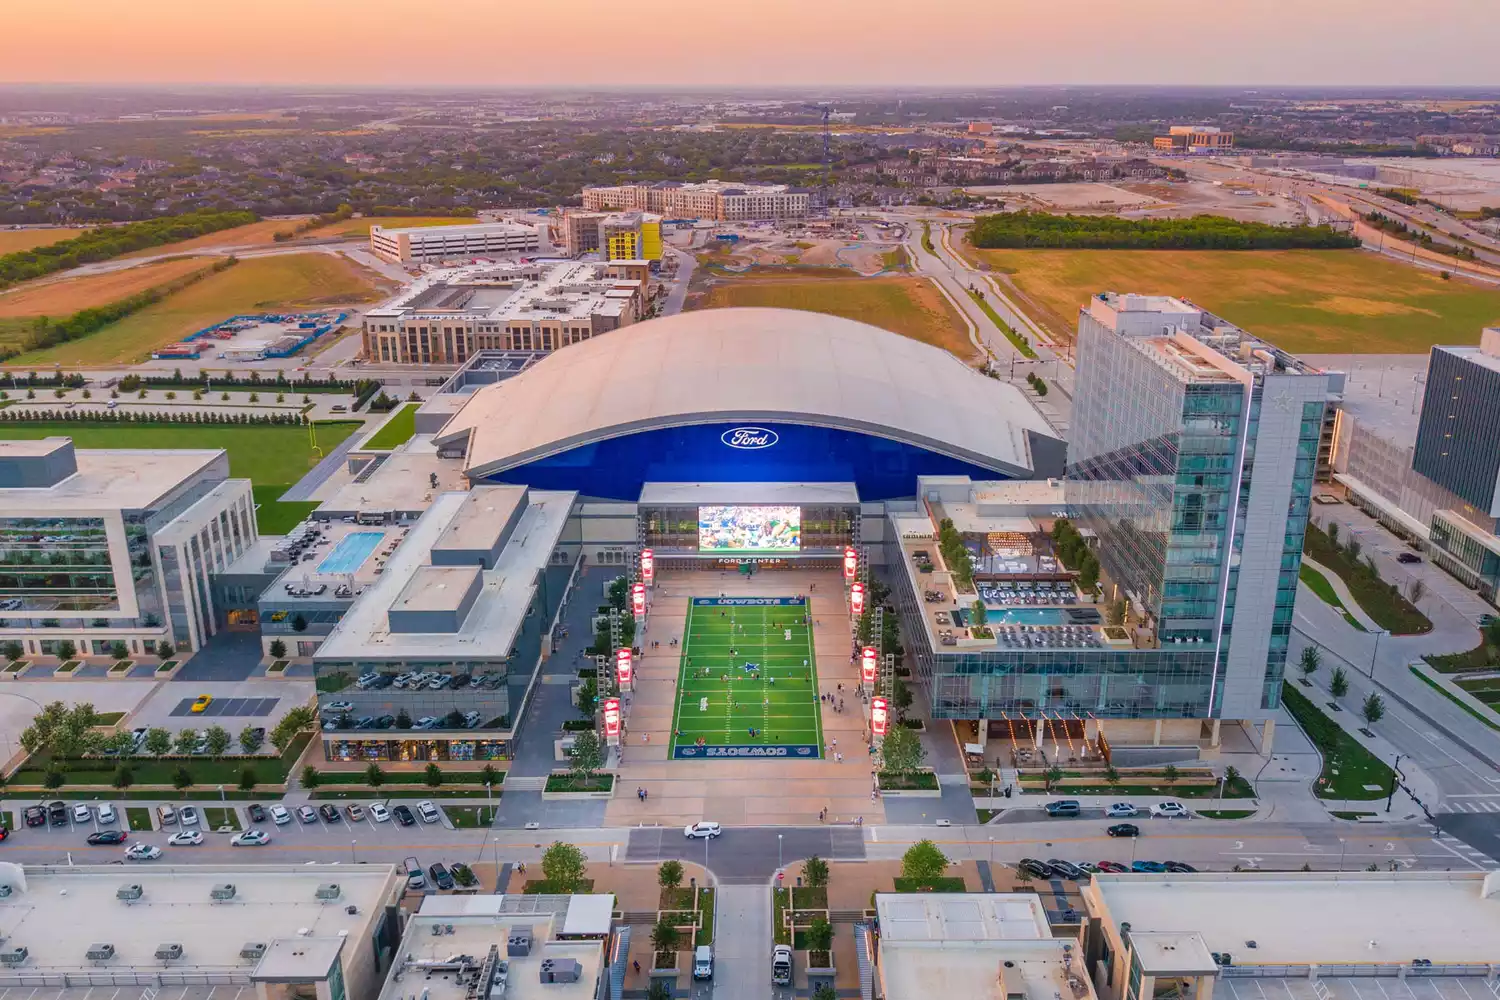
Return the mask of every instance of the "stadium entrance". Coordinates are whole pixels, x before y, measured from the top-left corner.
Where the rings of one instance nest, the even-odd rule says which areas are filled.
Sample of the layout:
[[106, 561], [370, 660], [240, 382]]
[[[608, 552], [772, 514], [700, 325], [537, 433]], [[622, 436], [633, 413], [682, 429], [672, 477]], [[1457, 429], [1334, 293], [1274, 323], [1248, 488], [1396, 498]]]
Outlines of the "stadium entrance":
[[648, 483], [643, 489], [638, 507], [642, 546], [653, 551], [662, 569], [734, 570], [750, 575], [763, 570], [794, 569], [838, 569], [844, 548], [855, 542], [860, 509], [857, 491], [852, 483]]

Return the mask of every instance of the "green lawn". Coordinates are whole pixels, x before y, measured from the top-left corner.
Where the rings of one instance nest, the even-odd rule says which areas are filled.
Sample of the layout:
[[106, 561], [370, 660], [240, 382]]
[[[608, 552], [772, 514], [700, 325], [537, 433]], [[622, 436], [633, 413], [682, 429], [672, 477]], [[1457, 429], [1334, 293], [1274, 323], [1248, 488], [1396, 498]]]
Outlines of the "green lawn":
[[1440, 673], [1449, 674], [1482, 671], [1500, 670], [1500, 646], [1492, 646], [1482, 637], [1479, 645], [1470, 650], [1458, 653], [1441, 655], [1430, 655], [1423, 658]]
[[473, 806], [450, 806], [444, 806], [444, 810], [455, 829], [470, 829], [487, 828], [493, 821], [496, 808], [487, 805]]
[[287, 491], [289, 484], [264, 485], [253, 486], [257, 522], [261, 535], [284, 535], [302, 521], [321, 504], [316, 501], [279, 501], [279, 497]]
[[1360, 631], [1367, 631], [1344, 605], [1324, 575], [1304, 562], [1300, 567], [1299, 578], [1316, 596], [1339, 612], [1350, 625]]
[[1200, 817], [1212, 819], [1229, 820], [1247, 819], [1255, 814], [1253, 810], [1197, 810], [1194, 814]]
[[[311, 733], [301, 733], [292, 743], [285, 754], [277, 757], [161, 759], [146, 757], [125, 758], [132, 771], [133, 783], [137, 785], [172, 785], [178, 766], [186, 765], [193, 777], [193, 788], [202, 794], [222, 784], [229, 789], [237, 788], [241, 770], [247, 766], [252, 767], [260, 784], [279, 784], [285, 780], [288, 771], [313, 737]], [[69, 785], [111, 785], [118, 765], [113, 759], [87, 758], [69, 762], [65, 770], [65, 787]], [[9, 785], [42, 785], [50, 758], [45, 752], [29, 758], [9, 779]]]
[[415, 435], [415, 415], [421, 404], [416, 402], [407, 402], [374, 435], [360, 444], [361, 449], [388, 450], [406, 442]]
[[[1317, 796], [1326, 799], [1370, 800], [1384, 798], [1389, 792], [1394, 775], [1390, 766], [1359, 743], [1342, 727], [1291, 684], [1283, 683], [1283, 702], [1323, 756], [1323, 770], [1317, 785]], [[1351, 725], [1358, 725], [1358, 718], [1348, 712]]]
[[[1482, 713], [1482, 711], [1461, 698], [1434, 679], [1428, 676], [1413, 664], [1409, 670], [1429, 686], [1479, 721], [1492, 729], [1500, 730], [1500, 723]], [[1486, 702], [1487, 707], [1492, 711], [1496, 710], [1493, 704]]]
[[225, 825], [236, 831], [240, 830], [241, 826], [236, 809], [223, 807], [211, 807], [203, 809], [205, 830], [214, 831]]
[[695, 598], [690, 604], [681, 658], [677, 705], [674, 716], [673, 757], [683, 759], [705, 756], [710, 748], [730, 746], [750, 748], [806, 748], [805, 754], [791, 749], [787, 753], [811, 759], [822, 756], [821, 716], [811, 631], [803, 622], [807, 609], [802, 599], [784, 598], [785, 603], [733, 604], [726, 602], [760, 600], [743, 598]]
[[136, 832], [144, 832], [153, 830], [151, 811], [148, 807], [126, 807], [125, 811], [129, 830]]
[[1313, 559], [1339, 576], [1361, 608], [1379, 627], [1395, 635], [1424, 634], [1431, 631], [1432, 622], [1394, 588], [1366, 566], [1363, 554], [1357, 559], [1352, 558], [1343, 546], [1345, 540], [1341, 538], [1338, 545], [1331, 543], [1326, 534], [1315, 525], [1309, 523], [1305, 537], [1305, 550]]

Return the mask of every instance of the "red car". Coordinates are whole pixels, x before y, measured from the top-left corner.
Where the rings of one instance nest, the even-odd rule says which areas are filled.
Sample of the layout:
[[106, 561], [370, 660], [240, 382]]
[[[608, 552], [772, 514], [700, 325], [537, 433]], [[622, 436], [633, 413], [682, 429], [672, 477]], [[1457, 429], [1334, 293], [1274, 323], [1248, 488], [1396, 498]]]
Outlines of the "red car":
[[1102, 861], [1098, 863], [1099, 871], [1109, 873], [1126, 873], [1130, 871], [1129, 867], [1121, 863], [1109, 861]]

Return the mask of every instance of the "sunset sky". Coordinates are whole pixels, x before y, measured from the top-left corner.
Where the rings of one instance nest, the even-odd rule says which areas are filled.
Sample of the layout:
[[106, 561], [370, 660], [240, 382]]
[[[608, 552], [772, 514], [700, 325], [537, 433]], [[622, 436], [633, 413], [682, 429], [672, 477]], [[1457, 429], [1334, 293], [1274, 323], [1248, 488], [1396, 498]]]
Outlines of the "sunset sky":
[[9, 82], [577, 86], [704, 85], [1008, 85], [1038, 83], [1500, 85], [1500, 0], [756, 0], [651, 0], [639, 3], [604, 0], [100, 0], [0, 3], [0, 79]]

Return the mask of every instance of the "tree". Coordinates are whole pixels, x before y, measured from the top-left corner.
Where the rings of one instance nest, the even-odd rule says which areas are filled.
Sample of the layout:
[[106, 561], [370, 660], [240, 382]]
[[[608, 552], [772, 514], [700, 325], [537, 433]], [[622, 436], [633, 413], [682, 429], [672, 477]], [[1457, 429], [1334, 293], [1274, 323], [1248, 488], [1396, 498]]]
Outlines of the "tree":
[[311, 725], [314, 720], [313, 710], [306, 706], [297, 706], [286, 713], [270, 734], [271, 742], [278, 752], [284, 754], [296, 736]]
[[170, 752], [172, 748], [172, 735], [166, 728], [156, 727], [149, 730], [144, 741], [144, 748], [151, 754], [155, 756], [162, 756]]
[[1104, 776], [1107, 783], [1113, 788], [1117, 788], [1121, 780], [1120, 772], [1112, 764], [1105, 768]]
[[127, 644], [123, 641], [116, 641], [111, 644], [110, 650], [111, 656], [116, 660], [122, 660], [128, 657], [129, 650]]
[[1225, 768], [1223, 775], [1223, 788], [1228, 791], [1239, 783], [1241, 779], [1241, 774], [1237, 768], [1231, 765]]
[[264, 734], [258, 727], [247, 725], [240, 732], [238, 741], [243, 752], [248, 755], [253, 755], [260, 749], [264, 741]]
[[882, 771], [891, 774], [911, 774], [921, 767], [925, 756], [925, 751], [916, 732], [903, 725], [897, 725], [889, 728], [881, 746]]
[[1124, 599], [1118, 599], [1112, 602], [1108, 610], [1107, 620], [1109, 625], [1118, 627], [1123, 625], [1126, 617], [1126, 607]]
[[412, 728], [413, 721], [406, 708], [402, 707], [397, 714], [395, 722], [395, 726], [399, 729], [408, 730]]
[[595, 679], [591, 677], [585, 679], [579, 686], [577, 697], [577, 705], [579, 713], [582, 717], [588, 719], [594, 717], [597, 705], [597, 687]]
[[12, 640], [5, 643], [3, 647], [4, 654], [7, 661], [13, 663], [19, 661], [24, 654], [24, 648], [20, 642]]
[[928, 839], [923, 839], [907, 849], [902, 858], [902, 877], [918, 884], [930, 884], [933, 880], [942, 877], [950, 863], [949, 859]]
[[223, 726], [215, 724], [209, 727], [204, 734], [209, 754], [214, 757], [222, 757], [228, 750], [232, 741], [230, 734]]
[[256, 787], [258, 780], [257, 772], [250, 766], [246, 766], [241, 769], [238, 779], [238, 787], [241, 791], [250, 792]]
[[56, 646], [56, 654], [60, 660], [64, 661], [73, 660], [77, 653], [77, 645], [71, 640], [65, 639], [58, 642]]
[[601, 767], [603, 762], [603, 749], [595, 730], [582, 730], [575, 734], [572, 750], [570, 752], [570, 768], [574, 774], [585, 780], [592, 777], [593, 773]]
[[285, 657], [287, 653], [287, 648], [285, 642], [279, 638], [273, 640], [269, 645], [269, 650], [270, 656], [274, 659], [280, 659]]
[[294, 616], [291, 623], [291, 626], [294, 632], [301, 633], [306, 631], [308, 627], [308, 621], [302, 613], [298, 612]]
[[818, 951], [825, 951], [830, 950], [834, 932], [831, 924], [825, 917], [816, 917], [805, 932], [805, 939], [809, 950]]
[[94, 727], [98, 725], [98, 716], [90, 702], [69, 706], [59, 700], [45, 706], [20, 735], [20, 744], [31, 755], [45, 751], [58, 760], [77, 758], [96, 751], [102, 741]]
[[1492, 646], [1500, 647], [1500, 617], [1498, 617], [1488, 623], [1484, 628], [1484, 634], [1487, 643]]
[[977, 599], [973, 602], [971, 613], [973, 624], [978, 627], [984, 627], [987, 622], [988, 611], [982, 599]]
[[482, 783], [488, 785], [492, 786], [498, 783], [500, 779], [500, 772], [491, 764], [485, 764], [480, 773]]
[[1361, 715], [1367, 726], [1372, 726], [1384, 717], [1385, 709], [1382, 697], [1375, 693], [1371, 693], [1365, 699], [1361, 708]]
[[1330, 544], [1337, 547], [1338, 543], [1339, 530], [1339, 526], [1336, 522], [1330, 521], [1327, 526], [1326, 531], [1327, 537]]
[[443, 773], [441, 768], [435, 763], [429, 763], [424, 770], [424, 783], [429, 787], [435, 788], [440, 787], [443, 781]]
[[1025, 868], [1017, 866], [1015, 870], [1015, 879], [1024, 885], [1028, 885], [1033, 881], [1034, 877], [1030, 871]]
[[57, 764], [50, 764], [44, 774], [44, 784], [47, 789], [55, 789], [61, 787], [65, 780], [65, 773]]
[[676, 890], [681, 884], [684, 877], [684, 871], [681, 862], [674, 859], [663, 862], [658, 869], [658, 883], [661, 888], [669, 890]]
[[1061, 780], [1063, 776], [1062, 770], [1054, 764], [1048, 767], [1045, 773], [1046, 789], [1049, 793], [1055, 783]]
[[367, 768], [365, 774], [366, 784], [373, 788], [378, 788], [385, 782], [385, 774], [378, 764], [372, 762]]
[[674, 992], [669, 980], [660, 977], [651, 980], [646, 1000], [673, 1000]]
[[574, 845], [558, 841], [547, 848], [541, 860], [543, 874], [552, 892], [560, 894], [572, 894], [582, 890], [586, 873], [586, 860], [582, 851]]
[[667, 919], [663, 918], [653, 926], [651, 937], [652, 944], [656, 951], [661, 952], [675, 951], [678, 942], [679, 934], [676, 927], [671, 924]]
[[1315, 645], [1310, 645], [1303, 648], [1300, 659], [1300, 668], [1304, 676], [1310, 678], [1319, 668], [1321, 664], [1321, 654], [1319, 648]]
[[1174, 765], [1169, 763], [1162, 770], [1162, 779], [1165, 784], [1169, 785], [1173, 784], [1179, 779], [1180, 775], [1178, 768]]
[[118, 765], [112, 778], [112, 786], [117, 789], [122, 790], [129, 788], [133, 781], [133, 769], [128, 765], [123, 763]]
[[1413, 578], [1408, 587], [1408, 598], [1413, 605], [1419, 605], [1426, 593], [1426, 586], [1424, 580], [1417, 578]]
[[816, 888], [827, 887], [830, 875], [828, 863], [815, 854], [805, 860], [803, 866], [803, 878], [808, 886]]
[[116, 731], [101, 740], [98, 748], [100, 752], [110, 752], [123, 758], [130, 756], [134, 748], [134, 740], [132, 734], [128, 731]]
[[1336, 667], [1333, 673], [1330, 682], [1330, 691], [1334, 698], [1340, 698], [1347, 694], [1349, 685], [1347, 675], [1342, 667]]
[[174, 655], [175, 649], [170, 641], [163, 639], [158, 642], [156, 649], [157, 655], [160, 659], [164, 660], [168, 659]]
[[194, 779], [192, 771], [186, 765], [179, 765], [174, 772], [173, 777], [173, 785], [178, 791], [183, 792], [192, 787], [194, 783]]
[[196, 732], [190, 728], [177, 731], [173, 740], [173, 749], [176, 754], [186, 756], [191, 754], [196, 746], [198, 738]]
[[309, 764], [304, 767], [301, 773], [299, 781], [301, 787], [311, 790], [317, 788], [321, 782], [321, 776], [319, 771], [313, 765]]

